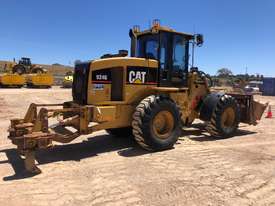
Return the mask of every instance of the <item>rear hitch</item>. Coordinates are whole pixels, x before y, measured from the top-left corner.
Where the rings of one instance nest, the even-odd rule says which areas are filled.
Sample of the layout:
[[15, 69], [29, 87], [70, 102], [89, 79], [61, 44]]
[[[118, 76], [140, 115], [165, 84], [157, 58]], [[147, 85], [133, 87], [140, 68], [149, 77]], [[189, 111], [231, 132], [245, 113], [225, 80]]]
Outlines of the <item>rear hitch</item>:
[[[45, 149], [53, 147], [52, 141], [63, 143], [68, 143], [76, 138], [81, 135], [79, 131], [80, 130], [79, 125], [83, 125], [83, 127], [88, 128], [89, 116], [82, 114], [91, 114], [85, 110], [88, 109], [79, 107], [73, 108], [64, 108], [63, 104], [41, 104], [39, 105], [35, 104], [31, 104], [24, 118], [22, 119], [12, 119], [11, 124], [8, 130], [9, 134], [8, 138], [15, 144], [20, 155], [24, 156], [24, 162], [25, 170], [29, 173], [33, 175], [42, 173], [41, 171], [35, 164], [35, 154], [37, 150], [41, 149]], [[48, 119], [53, 117], [57, 117], [59, 122], [53, 127], [49, 127]], [[67, 126], [73, 127], [78, 131], [72, 132], [65, 127]], [[54, 107], [63, 106], [63, 108], [48, 109], [44, 107]], [[84, 116], [86, 121], [83, 121], [82, 115]], [[40, 110], [36, 109], [41, 106]]]

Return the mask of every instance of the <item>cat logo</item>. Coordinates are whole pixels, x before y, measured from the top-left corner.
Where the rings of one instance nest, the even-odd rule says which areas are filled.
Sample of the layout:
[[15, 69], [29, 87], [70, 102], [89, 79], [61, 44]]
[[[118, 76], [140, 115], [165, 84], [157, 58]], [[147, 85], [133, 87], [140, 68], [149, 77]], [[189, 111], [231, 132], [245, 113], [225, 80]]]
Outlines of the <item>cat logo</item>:
[[130, 71], [129, 74], [129, 83], [131, 83], [140, 84], [145, 83], [146, 72], [144, 71]]

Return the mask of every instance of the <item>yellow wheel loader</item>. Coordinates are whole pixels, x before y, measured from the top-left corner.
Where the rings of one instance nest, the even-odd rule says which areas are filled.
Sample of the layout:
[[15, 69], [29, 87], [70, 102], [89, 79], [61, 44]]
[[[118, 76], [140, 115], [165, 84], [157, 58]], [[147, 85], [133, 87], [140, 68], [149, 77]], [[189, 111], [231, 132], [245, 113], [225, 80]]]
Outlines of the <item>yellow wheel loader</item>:
[[40, 66], [32, 64], [30, 58], [24, 57], [23, 57], [19, 60], [18, 64], [15, 64], [12, 69], [12, 72], [15, 73], [20, 74], [18, 75], [33, 73], [46, 73], [46, 70], [44, 69]]
[[[238, 128], [240, 122], [256, 125], [266, 107], [267, 106], [254, 101], [251, 95], [231, 93], [211, 92], [209, 87], [210, 77], [196, 68], [189, 68], [189, 47], [200, 46], [203, 42], [203, 35], [194, 35], [178, 32], [169, 28], [160, 26], [159, 21], [155, 21], [150, 29], [142, 31], [136, 25], [129, 33], [131, 40], [131, 54], [129, 58], [125, 49], [114, 55], [110, 54], [104, 55], [99, 59], [80, 63], [75, 66], [72, 92], [73, 101], [56, 104], [31, 104], [24, 118], [20, 119], [12, 119], [9, 131], [9, 137], [17, 147], [20, 154], [25, 156], [25, 164], [26, 170], [32, 173], [37, 173], [41, 172], [35, 164], [35, 150], [53, 147], [53, 142], [67, 143], [82, 135], [86, 135], [101, 130], [105, 130], [114, 135], [124, 135], [133, 136], [138, 144], [143, 148], [150, 151], [157, 151], [172, 148], [181, 134], [182, 126], [191, 124], [195, 118], [203, 120], [210, 134], [221, 138], [233, 136]], [[55, 124], [49, 125], [49, 118], [57, 118]]]

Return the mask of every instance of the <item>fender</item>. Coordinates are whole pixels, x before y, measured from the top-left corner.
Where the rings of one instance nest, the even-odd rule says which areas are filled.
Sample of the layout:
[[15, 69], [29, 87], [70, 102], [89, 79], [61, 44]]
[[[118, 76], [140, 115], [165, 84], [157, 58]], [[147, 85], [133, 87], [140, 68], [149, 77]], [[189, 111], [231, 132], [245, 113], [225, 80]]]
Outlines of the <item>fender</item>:
[[204, 121], [210, 121], [213, 113], [216, 107], [216, 106], [220, 99], [225, 93], [220, 92], [218, 93], [212, 93], [207, 95], [202, 101], [202, 103], [200, 109], [200, 113], [199, 118]]

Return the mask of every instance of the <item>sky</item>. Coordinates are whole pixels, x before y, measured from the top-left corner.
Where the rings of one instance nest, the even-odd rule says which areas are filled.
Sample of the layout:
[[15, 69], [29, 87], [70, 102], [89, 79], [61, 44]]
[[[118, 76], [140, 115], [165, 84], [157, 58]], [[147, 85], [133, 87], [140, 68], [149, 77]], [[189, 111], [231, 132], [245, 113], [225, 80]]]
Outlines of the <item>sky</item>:
[[247, 70], [249, 74], [262, 74], [266, 76], [275, 76], [275, 0], [201, 0], [192, 1], [182, 0], [93, 0], [1, 0], [0, 15], [0, 60], [7, 60], [18, 59], [22, 56], [31, 57], [34, 63], [48, 64], [59, 63], [72, 66], [75, 60], [89, 60], [97, 58], [106, 53], [115, 53], [120, 49], [130, 49], [130, 42], [128, 31], [134, 25], [140, 25], [141, 29], [147, 29], [152, 19], [160, 19], [161, 24], [182, 32], [203, 34], [205, 42], [203, 46], [195, 49], [195, 65], [207, 73], [214, 75], [219, 68], [229, 68], [235, 74], [244, 74]]

